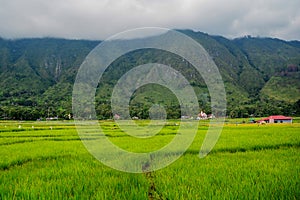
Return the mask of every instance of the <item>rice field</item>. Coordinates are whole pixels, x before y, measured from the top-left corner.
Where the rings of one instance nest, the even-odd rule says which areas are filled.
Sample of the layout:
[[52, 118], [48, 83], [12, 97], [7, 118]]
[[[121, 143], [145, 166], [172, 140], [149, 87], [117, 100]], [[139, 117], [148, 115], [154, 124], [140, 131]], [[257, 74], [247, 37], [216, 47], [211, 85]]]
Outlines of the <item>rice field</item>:
[[[77, 133], [74, 123], [70, 121], [28, 122], [9, 121], [0, 121], [0, 199], [300, 199], [300, 123], [264, 125], [235, 123], [237, 121], [230, 121], [224, 126], [221, 136], [213, 150], [209, 155], [201, 159], [198, 156], [200, 148], [208, 128], [208, 122], [201, 122], [194, 141], [185, 154], [172, 164], [158, 171], [134, 174], [117, 171], [106, 166], [93, 157], [85, 148]], [[178, 129], [179, 121], [168, 121], [166, 126], [156, 135], [151, 138], [137, 139], [127, 135], [119, 129], [113, 121], [101, 121], [100, 123], [105, 133], [113, 143], [128, 151], [141, 152], [152, 151], [162, 147], [172, 140]], [[138, 125], [144, 125], [149, 122], [140, 120]]]

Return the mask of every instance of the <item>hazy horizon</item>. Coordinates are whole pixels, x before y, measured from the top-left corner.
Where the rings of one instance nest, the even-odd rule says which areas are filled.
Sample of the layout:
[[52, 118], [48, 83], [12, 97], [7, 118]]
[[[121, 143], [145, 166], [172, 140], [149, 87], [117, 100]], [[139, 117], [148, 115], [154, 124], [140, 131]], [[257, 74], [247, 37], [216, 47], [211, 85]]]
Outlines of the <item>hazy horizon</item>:
[[86, 0], [88, 1], [70, 0], [63, 1], [55, 0], [51, 1], [39, 0], [0, 0], [0, 37], [9, 39], [30, 38], [38, 38], [49, 37], [70, 39], [103, 40], [122, 31], [142, 27], [160, 27], [172, 29], [190, 29], [196, 31], [204, 32], [210, 35], [219, 35], [230, 39], [250, 35], [254, 37], [261, 37], [278, 38], [284, 40], [300, 40], [300, 14], [297, 9], [300, 7], [300, 1], [296, 0], [284, 1], [286, 0], [245, 0], [241, 1], [237, 0], [220, 1], [216, 0], [190, 0], [182, 1], [176, 0], [154, 1], [140, 0], [122, 0], [118, 1], [112, 0]]

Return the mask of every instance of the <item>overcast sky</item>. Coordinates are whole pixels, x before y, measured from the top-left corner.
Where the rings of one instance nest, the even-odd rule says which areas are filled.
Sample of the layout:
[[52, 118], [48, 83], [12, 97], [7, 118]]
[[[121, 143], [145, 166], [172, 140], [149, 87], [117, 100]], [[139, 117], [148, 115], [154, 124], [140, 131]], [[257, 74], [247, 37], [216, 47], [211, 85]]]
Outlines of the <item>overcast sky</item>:
[[46, 36], [79, 39], [105, 39], [119, 32], [134, 28], [143, 27], [160, 27], [182, 29], [191, 29], [204, 32], [215, 35], [221, 35], [230, 38], [248, 35], [266, 37], [275, 37], [288, 40], [300, 40], [300, 0], [0, 0], [0, 37], [10, 38], [31, 37], [44, 37]]

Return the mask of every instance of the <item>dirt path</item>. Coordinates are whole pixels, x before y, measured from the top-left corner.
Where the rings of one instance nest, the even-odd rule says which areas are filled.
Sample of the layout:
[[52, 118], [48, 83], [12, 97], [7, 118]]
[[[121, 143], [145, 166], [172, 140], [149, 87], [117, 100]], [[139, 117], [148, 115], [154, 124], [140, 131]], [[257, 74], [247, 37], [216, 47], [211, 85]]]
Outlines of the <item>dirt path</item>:
[[149, 173], [150, 165], [150, 163], [145, 163], [142, 168], [145, 176], [147, 179], [149, 183], [148, 194], [148, 199], [151, 200], [167, 200], [167, 198], [164, 198], [157, 190], [155, 184], [155, 173], [150, 171]]

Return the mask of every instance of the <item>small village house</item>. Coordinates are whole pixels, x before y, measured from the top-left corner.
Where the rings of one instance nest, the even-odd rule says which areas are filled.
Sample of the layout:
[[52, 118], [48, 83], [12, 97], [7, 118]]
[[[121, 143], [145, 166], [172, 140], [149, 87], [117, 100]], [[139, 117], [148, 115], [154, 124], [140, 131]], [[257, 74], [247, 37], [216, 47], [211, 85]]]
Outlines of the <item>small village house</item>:
[[292, 117], [288, 117], [281, 115], [273, 115], [275, 116], [270, 116], [266, 118], [264, 118], [258, 121], [259, 123], [263, 122], [268, 123], [292, 123]]

